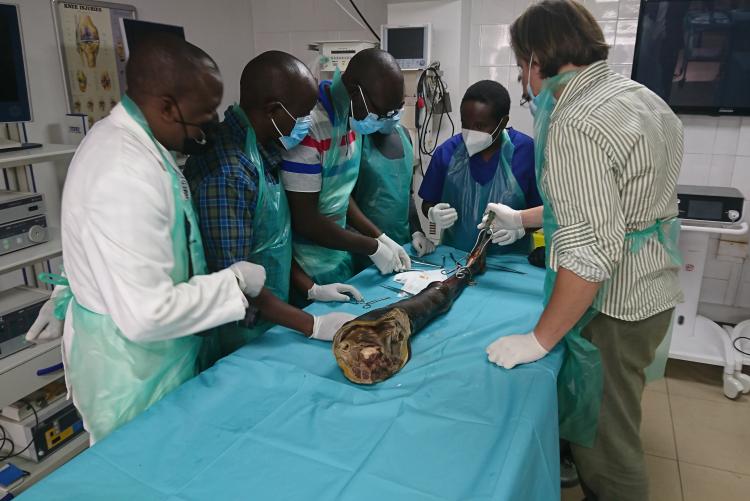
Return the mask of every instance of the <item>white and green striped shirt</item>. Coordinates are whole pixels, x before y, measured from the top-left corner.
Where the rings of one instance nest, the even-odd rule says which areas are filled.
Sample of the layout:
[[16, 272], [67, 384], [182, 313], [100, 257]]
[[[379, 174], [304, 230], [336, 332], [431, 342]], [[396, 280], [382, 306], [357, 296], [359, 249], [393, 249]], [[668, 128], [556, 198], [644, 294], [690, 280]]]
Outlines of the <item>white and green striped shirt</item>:
[[657, 221], [677, 217], [676, 185], [683, 155], [683, 132], [680, 120], [659, 97], [645, 87], [610, 70], [605, 62], [598, 62], [586, 68], [567, 84], [552, 114], [545, 154], [546, 164], [539, 183], [551, 205], [559, 226], [548, 246], [551, 268], [564, 267], [588, 281], [605, 283], [596, 305], [602, 313], [627, 321], [642, 320], [673, 307], [682, 300], [677, 274], [678, 268], [654, 235], [639, 252], [633, 253], [625, 239], [625, 233], [646, 229]]

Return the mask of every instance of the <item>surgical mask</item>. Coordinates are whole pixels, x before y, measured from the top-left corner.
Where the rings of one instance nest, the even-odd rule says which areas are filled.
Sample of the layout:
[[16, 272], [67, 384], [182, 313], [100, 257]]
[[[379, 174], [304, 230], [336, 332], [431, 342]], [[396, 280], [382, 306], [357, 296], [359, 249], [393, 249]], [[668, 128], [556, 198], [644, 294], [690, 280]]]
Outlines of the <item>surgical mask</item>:
[[472, 156], [488, 148], [495, 140], [494, 135], [500, 127], [499, 123], [495, 130], [491, 133], [484, 132], [465, 128], [462, 129], [462, 137], [469, 156]]
[[368, 135], [380, 131], [388, 119], [380, 119], [375, 113], [369, 112], [363, 92], [360, 86], [358, 86], [367, 114], [364, 119], [358, 120], [354, 118], [353, 103], [354, 102], [350, 101], [351, 112], [350, 123], [352, 129], [357, 133], [363, 135]]
[[310, 115], [295, 118], [285, 107], [283, 103], [279, 103], [284, 111], [295, 121], [295, 123], [289, 135], [284, 135], [279, 128], [273, 118], [271, 118], [272, 123], [279, 134], [279, 140], [285, 149], [288, 151], [297, 146], [304, 138], [308, 134], [312, 121], [312, 116]]
[[[219, 124], [218, 119], [215, 119], [199, 124], [184, 121], [184, 119], [176, 99], [172, 98], [178, 111], [180, 119], [175, 121], [182, 125], [184, 136], [183, 143], [180, 149], [181, 152], [187, 155], [199, 155], [208, 151], [213, 146], [213, 139]], [[198, 128], [201, 133], [201, 137], [197, 139], [190, 136], [186, 126], [193, 126]]]
[[400, 121], [401, 112], [404, 110], [400, 109], [390, 117], [384, 120], [384, 122], [380, 130], [380, 133], [387, 135], [391, 134], [395, 128], [395, 127]]
[[538, 106], [537, 100], [539, 96], [533, 94], [533, 90], [531, 86], [530, 80], [531, 76], [531, 67], [533, 60], [533, 52], [529, 62], [529, 68], [527, 82], [526, 90], [529, 98], [529, 107], [532, 117], [536, 117]]

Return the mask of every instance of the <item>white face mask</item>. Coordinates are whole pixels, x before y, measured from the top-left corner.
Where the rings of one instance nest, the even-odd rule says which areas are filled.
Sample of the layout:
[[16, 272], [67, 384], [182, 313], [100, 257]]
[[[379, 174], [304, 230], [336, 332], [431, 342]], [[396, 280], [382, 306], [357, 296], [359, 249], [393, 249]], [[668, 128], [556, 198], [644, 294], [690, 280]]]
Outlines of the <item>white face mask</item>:
[[464, 128], [462, 130], [462, 137], [469, 155], [472, 156], [488, 148], [496, 140], [493, 136], [500, 126], [500, 123], [492, 133], [488, 133]]

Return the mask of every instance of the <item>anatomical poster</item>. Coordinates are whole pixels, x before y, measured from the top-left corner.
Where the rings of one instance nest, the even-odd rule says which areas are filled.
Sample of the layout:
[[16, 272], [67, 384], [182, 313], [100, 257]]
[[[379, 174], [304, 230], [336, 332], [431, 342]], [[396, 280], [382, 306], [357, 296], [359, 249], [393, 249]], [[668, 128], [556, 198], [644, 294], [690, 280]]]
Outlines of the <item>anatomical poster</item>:
[[66, 86], [68, 94], [70, 112], [88, 115], [89, 127], [100, 119], [108, 115], [110, 111], [119, 101], [125, 90], [125, 56], [124, 43], [120, 25], [120, 18], [136, 18], [136, 12], [134, 7], [122, 4], [88, 1], [65, 1], [55, 0], [54, 5], [57, 31]]

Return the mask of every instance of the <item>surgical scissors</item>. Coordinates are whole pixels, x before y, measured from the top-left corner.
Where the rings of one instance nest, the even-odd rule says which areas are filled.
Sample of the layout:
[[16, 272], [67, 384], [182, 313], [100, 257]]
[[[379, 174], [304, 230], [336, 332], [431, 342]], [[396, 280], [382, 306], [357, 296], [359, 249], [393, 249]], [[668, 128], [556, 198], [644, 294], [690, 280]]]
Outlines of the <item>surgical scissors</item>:
[[410, 297], [414, 296], [415, 294], [396, 287], [381, 284], [380, 286], [391, 291], [393, 291], [399, 293], [403, 293], [409, 296]]
[[362, 308], [365, 309], [369, 309], [371, 308], [373, 304], [387, 300], [390, 297], [384, 297], [377, 299], [373, 300], [363, 303], [361, 303]]

